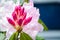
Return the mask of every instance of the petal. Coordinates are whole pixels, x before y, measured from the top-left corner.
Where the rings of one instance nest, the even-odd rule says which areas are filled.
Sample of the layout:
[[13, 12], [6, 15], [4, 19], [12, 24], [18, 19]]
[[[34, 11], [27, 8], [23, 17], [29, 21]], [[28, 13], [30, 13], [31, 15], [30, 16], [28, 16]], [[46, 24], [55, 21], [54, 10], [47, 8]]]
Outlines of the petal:
[[22, 13], [24, 13], [24, 8], [22, 8]]
[[17, 16], [18, 14], [18, 7], [16, 5], [15, 9]]
[[[39, 15], [39, 10], [33, 7], [31, 7], [31, 8], [27, 10], [27, 17], [32, 16], [32, 20], [37, 21], [38, 21], [40, 14]], [[33, 13], [32, 11], [33, 9]]]
[[25, 12], [24, 11], [23, 15], [20, 16], [20, 18], [24, 20], [26, 17], [27, 13]]
[[32, 19], [32, 17], [27, 17], [29, 18], [25, 19], [23, 25], [25, 25], [29, 23]]
[[34, 4], [32, 0], [29, 0], [29, 6], [34, 6]]
[[18, 4], [18, 9], [21, 10], [21, 6], [19, 5]]
[[39, 10], [40, 9], [36, 9], [38, 8], [31, 6], [33, 7], [26, 5], [25, 6], [23, 4], [23, 8], [24, 7], [26, 12], [27, 12], [27, 16], [25, 17], [29, 18], [27, 17], [32, 16], [32, 18], [34, 21], [38, 21], [40, 15]]
[[9, 39], [14, 32], [16, 32], [16, 30], [11, 26], [8, 28], [6, 29], [8, 29], [6, 33], [6, 39]]
[[20, 11], [20, 16], [23, 15], [24, 11], [24, 8], [20, 8], [22, 9], [18, 11]]
[[32, 23], [30, 23], [24, 26], [26, 27], [23, 27], [23, 31], [30, 35], [34, 40], [36, 36], [39, 31], [42, 32], [43, 30], [43, 26], [40, 24], [36, 22]]
[[2, 5], [1, 9], [0, 7], [0, 12], [1, 16], [0, 14], [1, 17], [5, 16], [5, 15], [10, 13], [11, 14], [13, 12], [15, 5], [13, 2], [14, 1], [6, 1], [0, 5]]
[[13, 19], [16, 20], [17, 20], [17, 16], [15, 12], [13, 12], [12, 15]]
[[20, 5], [15, 7], [15, 10], [17, 13], [18, 16], [20, 9], [21, 11], [21, 6]]
[[22, 19], [19, 19], [17, 22], [19, 26], [21, 26], [23, 21]]
[[7, 18], [8, 22], [12, 25], [15, 26], [15, 22], [11, 19], [8, 17]]
[[23, 15], [23, 21], [26, 17], [27, 13], [25, 11]]

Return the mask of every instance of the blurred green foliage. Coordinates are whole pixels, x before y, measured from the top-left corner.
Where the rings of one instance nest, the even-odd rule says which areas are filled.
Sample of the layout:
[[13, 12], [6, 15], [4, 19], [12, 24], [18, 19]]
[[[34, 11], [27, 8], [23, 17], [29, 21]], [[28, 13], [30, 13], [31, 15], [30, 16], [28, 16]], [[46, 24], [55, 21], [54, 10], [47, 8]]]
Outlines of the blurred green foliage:
[[6, 36], [6, 32], [4, 32], [0, 31], [0, 40], [5, 40]]
[[36, 38], [36, 40], [46, 40], [42, 37], [40, 37], [40, 35], [37, 35]]
[[39, 18], [38, 22], [43, 25], [45, 31], [48, 31], [48, 29], [44, 22], [40, 19]]

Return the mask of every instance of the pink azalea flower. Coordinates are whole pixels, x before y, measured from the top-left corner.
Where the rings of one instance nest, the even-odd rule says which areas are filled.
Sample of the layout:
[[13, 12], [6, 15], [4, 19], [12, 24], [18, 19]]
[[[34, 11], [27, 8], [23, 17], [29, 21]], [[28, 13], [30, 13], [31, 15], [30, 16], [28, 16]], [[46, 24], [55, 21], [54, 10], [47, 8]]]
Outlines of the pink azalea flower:
[[[37, 9], [36, 7], [34, 7], [34, 5], [33, 5], [33, 1], [30, 0], [30, 2], [29, 3], [24, 3], [22, 7], [21, 6], [15, 6], [20, 4], [15, 4], [13, 2], [11, 4], [9, 4], [9, 7], [7, 9], [5, 5], [3, 9], [5, 9], [6, 8], [7, 10], [6, 12], [3, 13], [7, 13], [5, 16], [2, 17], [2, 19], [1, 19], [2, 28], [4, 28], [3, 30], [7, 31], [6, 37], [9, 39], [10, 36], [12, 35], [14, 32], [16, 32], [19, 27], [22, 27], [23, 29], [22, 31], [26, 32], [28, 34], [33, 38], [33, 40], [35, 40], [35, 38], [38, 32], [42, 32], [43, 31], [43, 26], [41, 24], [38, 23], [39, 17], [41, 15], [39, 14], [39, 9]], [[11, 8], [13, 8], [11, 9]], [[9, 11], [11, 11], [9, 12]], [[7, 21], [7, 20], [9, 20]], [[10, 22], [8, 23], [8, 22]], [[9, 23], [11, 23], [9, 24]], [[13, 4], [12, 4], [13, 3]], [[8, 5], [7, 6], [8, 6]], [[2, 11], [3, 12], [3, 11]], [[6, 17], [7, 17], [7, 18]]]
[[12, 14], [12, 19], [8, 17], [7, 18], [8, 22], [16, 29], [19, 30], [21, 30], [17, 28], [22, 27], [23, 27], [23, 26], [28, 24], [32, 19], [32, 17], [30, 17], [26, 18], [27, 13], [23, 10], [25, 9], [20, 6], [16, 6], [14, 12]]

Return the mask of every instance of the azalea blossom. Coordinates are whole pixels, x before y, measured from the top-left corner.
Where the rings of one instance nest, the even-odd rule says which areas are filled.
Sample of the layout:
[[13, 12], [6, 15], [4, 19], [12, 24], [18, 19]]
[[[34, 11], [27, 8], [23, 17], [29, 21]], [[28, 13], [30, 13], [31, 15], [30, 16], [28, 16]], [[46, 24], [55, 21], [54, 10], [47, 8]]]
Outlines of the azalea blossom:
[[[4, 28], [3, 30], [7, 31], [6, 38], [8, 38], [6, 40], [9, 39], [10, 37], [13, 33], [16, 32], [17, 30], [20, 30], [18, 28], [21, 28], [22, 27], [22, 31], [28, 34], [33, 38], [33, 40], [35, 40], [35, 38], [38, 32], [40, 32], [43, 31], [43, 26], [40, 23], [38, 23], [39, 17], [41, 15], [39, 14], [39, 9], [36, 8], [36, 7], [34, 7], [33, 2], [31, 0], [30, 1], [29, 3], [27, 3], [26, 2], [23, 4], [23, 6], [20, 6], [18, 3], [16, 4], [13, 2], [9, 4], [8, 4], [9, 3], [8, 1], [6, 3], [5, 6], [3, 6], [3, 9], [5, 9], [6, 5], [10, 7], [6, 8], [7, 9], [7, 11], [6, 10], [0, 11], [3, 12], [3, 14], [5, 14], [0, 21], [2, 25], [2, 28]], [[13, 8], [11, 9], [11, 8]], [[13, 3], [13, 4], [12, 4]], [[8, 4], [8, 5], [7, 4]], [[4, 12], [5, 11], [5, 12]], [[6, 14], [5, 13], [6, 13]]]
[[16, 6], [14, 12], [12, 14], [12, 19], [8, 17], [7, 18], [8, 21], [17, 31], [21, 29], [23, 26], [28, 24], [32, 19], [32, 17], [30, 17], [26, 18], [27, 14], [24, 10], [24, 8], [23, 8], [19, 5], [20, 6]]

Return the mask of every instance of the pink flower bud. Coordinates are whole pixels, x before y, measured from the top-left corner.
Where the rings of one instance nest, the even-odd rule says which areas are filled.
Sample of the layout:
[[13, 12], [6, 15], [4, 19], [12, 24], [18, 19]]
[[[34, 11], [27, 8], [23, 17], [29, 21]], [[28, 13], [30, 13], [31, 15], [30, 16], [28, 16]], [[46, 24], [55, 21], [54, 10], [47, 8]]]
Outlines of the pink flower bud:
[[19, 26], [21, 26], [23, 21], [22, 19], [19, 19], [17, 22]]
[[30, 18], [25, 19], [23, 25], [26, 25], [27, 24], [31, 21], [32, 17], [28, 17]]
[[12, 16], [15, 22], [17, 19], [17, 17], [16, 12], [13, 12]]
[[8, 17], [7, 18], [8, 22], [12, 25], [15, 26], [15, 24], [13, 20]]

